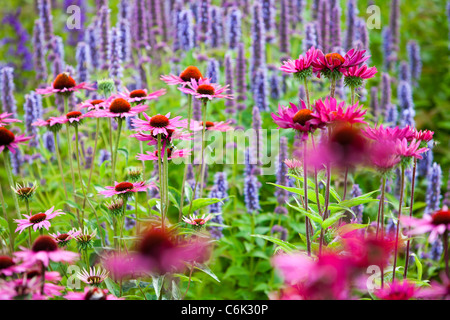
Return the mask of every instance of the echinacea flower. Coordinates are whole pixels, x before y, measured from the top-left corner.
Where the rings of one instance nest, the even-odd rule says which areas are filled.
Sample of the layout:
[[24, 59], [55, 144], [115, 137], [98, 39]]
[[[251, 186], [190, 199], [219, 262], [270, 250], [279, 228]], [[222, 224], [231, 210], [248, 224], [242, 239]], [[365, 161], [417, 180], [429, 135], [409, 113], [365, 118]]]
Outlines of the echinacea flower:
[[106, 289], [102, 289], [95, 287], [85, 287], [83, 292], [68, 292], [64, 297], [65, 299], [70, 300], [124, 300], [124, 298], [118, 298], [111, 294], [108, 294], [108, 290]]
[[406, 226], [414, 228], [407, 233], [410, 235], [416, 235], [431, 232], [428, 239], [431, 244], [437, 239], [439, 235], [442, 235], [450, 229], [450, 211], [447, 207], [430, 214], [425, 215], [420, 219], [413, 217], [409, 217], [401, 216], [401, 222]]
[[56, 117], [50, 117], [49, 119], [45, 120], [39, 119], [36, 121], [32, 123], [32, 126], [46, 127], [48, 130], [55, 133], [61, 130], [62, 128], [62, 124], [61, 122], [62, 120]]
[[0, 114], [0, 127], [7, 125], [9, 125], [11, 123], [22, 122], [21, 120], [12, 118], [7, 118], [12, 115], [14, 114], [10, 113], [5, 113], [7, 112]]
[[390, 140], [394, 141], [397, 139], [405, 139], [409, 141], [414, 138], [414, 133], [412, 129], [408, 126], [401, 128], [397, 126], [393, 128], [389, 127], [385, 127], [381, 124], [380, 126], [371, 127], [367, 127], [363, 129], [363, 134], [368, 138], [374, 140]]
[[[28, 274], [26, 276], [8, 281], [0, 280], [0, 300], [43, 300], [57, 296], [62, 295], [64, 288], [53, 283], [42, 282], [39, 276], [28, 277]], [[47, 279], [47, 275], [45, 278]]]
[[11, 186], [12, 189], [17, 196], [19, 200], [25, 201], [26, 200], [30, 200], [33, 196], [38, 186], [36, 182], [35, 182], [30, 186], [28, 186], [24, 184], [23, 186], [17, 183], [16, 182], [16, 187], [14, 188]]
[[215, 83], [211, 83], [209, 79], [201, 79], [197, 81], [193, 78], [190, 83], [187, 87], [178, 87], [179, 90], [187, 94], [189, 94], [198, 99], [206, 101], [211, 100], [214, 98], [218, 98], [233, 99], [232, 95], [223, 94], [224, 92], [229, 90], [227, 85], [224, 87], [220, 85]]
[[98, 192], [106, 197], [116, 196], [125, 197], [129, 197], [133, 193], [140, 192], [144, 192], [151, 188], [157, 188], [153, 182], [149, 183], [141, 182], [137, 182], [133, 183], [124, 181], [119, 183], [115, 182], [114, 186], [106, 186], [105, 190]]
[[388, 284], [383, 288], [376, 290], [373, 294], [382, 300], [409, 300], [416, 297], [419, 292], [420, 288], [419, 288], [413, 283], [407, 280], [399, 281], [394, 279], [394, 282]]
[[356, 65], [343, 70], [344, 80], [344, 84], [351, 87], [356, 88], [361, 86], [363, 82], [363, 80], [369, 79], [374, 77], [377, 72], [377, 71], [376, 67], [368, 67], [365, 64], [361, 66]]
[[[179, 128], [177, 129], [166, 129], [168, 135], [162, 135], [161, 138], [165, 145], [171, 144], [173, 140], [190, 140], [194, 139], [192, 137], [193, 133], [185, 133], [181, 130]], [[140, 141], [145, 142], [149, 145], [157, 145], [158, 143], [158, 138], [151, 133], [149, 134], [141, 132], [138, 132], [138, 133], [130, 135], [130, 137], [133, 137]]]
[[423, 153], [429, 150], [428, 148], [419, 148], [420, 146], [420, 140], [413, 139], [408, 146], [408, 142], [406, 138], [402, 138], [404, 139], [397, 139], [397, 144], [396, 142], [398, 156], [399, 155], [403, 158], [411, 158], [422, 159], [421, 153]]
[[49, 119], [50, 123], [51, 124], [60, 123], [58, 124], [63, 124], [68, 123], [71, 125], [76, 125], [80, 124], [83, 119], [91, 117], [96, 114], [93, 112], [89, 112], [84, 114], [79, 111], [72, 111], [70, 112], [69, 112], [65, 115], [57, 117], [53, 117]]
[[188, 224], [192, 225], [196, 227], [200, 227], [206, 224], [206, 222], [213, 218], [213, 215], [210, 214], [206, 215], [205, 214], [200, 217], [197, 217], [195, 214], [188, 217], [183, 217], [183, 221]]
[[44, 228], [48, 230], [51, 225], [50, 220], [57, 216], [66, 214], [59, 209], [54, 212], [54, 205], [44, 213], [39, 213], [32, 215], [33, 214], [27, 215], [23, 215], [27, 219], [15, 219], [14, 221], [18, 223], [18, 226], [15, 232], [20, 231], [20, 233], [27, 228], [32, 227], [34, 231]]
[[58, 231], [59, 232], [53, 234], [49, 234], [56, 242], [60, 248], [67, 246], [68, 242], [72, 239], [74, 239], [79, 235], [81, 234], [81, 230], [78, 230], [74, 228], [66, 233], [61, 233]]
[[296, 130], [303, 141], [307, 138], [309, 133], [313, 133], [316, 129], [322, 126], [323, 124], [320, 120], [319, 116], [311, 110], [307, 108], [305, 102], [301, 100], [301, 106], [298, 106], [293, 103], [290, 103], [290, 107], [279, 105], [278, 113], [273, 113], [271, 114], [273, 121], [277, 124], [279, 128], [288, 128]]
[[[192, 150], [188, 149], [179, 149], [173, 150], [173, 148], [162, 148], [162, 155], [160, 156], [164, 157], [165, 151], [167, 149], [167, 160], [171, 160], [179, 158], [184, 158], [190, 155]], [[152, 151], [154, 152], [147, 151], [147, 154], [137, 154], [136, 159], [145, 161], [152, 160], [158, 160], [159, 158], [158, 154], [158, 150]]]
[[80, 280], [89, 285], [97, 287], [101, 285], [101, 284], [108, 276], [109, 272], [106, 270], [99, 267], [97, 269], [90, 267], [89, 272], [85, 269], [84, 268], [81, 272], [77, 273], [77, 276]]
[[296, 78], [303, 80], [311, 76], [312, 74], [312, 70], [311, 65], [317, 58], [319, 51], [312, 46], [305, 54], [305, 56], [299, 55], [299, 59], [283, 61], [283, 65], [279, 69], [284, 72], [289, 73], [293, 73]]
[[126, 88], [125, 87], [124, 92], [120, 92], [114, 97], [118, 97], [126, 99], [129, 103], [140, 103], [143, 101], [151, 100], [156, 99], [165, 94], [166, 90], [165, 89], [161, 89], [154, 92], [148, 93], [146, 89], [138, 89], [131, 91], [130, 91]]
[[294, 170], [298, 170], [298, 169], [303, 167], [303, 166], [301, 161], [297, 159], [285, 159], [284, 162], [289, 169]]
[[58, 249], [58, 246], [55, 240], [51, 236], [42, 235], [37, 238], [34, 242], [31, 249], [21, 248], [23, 250], [14, 253], [14, 256], [22, 260], [24, 265], [30, 266], [40, 262], [47, 268], [49, 264], [49, 261], [60, 262], [68, 262], [68, 263], [76, 261], [80, 257], [77, 253], [69, 251]]
[[415, 128], [414, 130], [413, 128], [414, 138], [423, 142], [427, 143], [433, 139], [434, 132], [429, 130], [423, 130], [417, 131]]
[[339, 53], [329, 53], [325, 55], [320, 51], [318, 53], [317, 58], [312, 64], [313, 68], [313, 72], [317, 74], [317, 76], [323, 75], [327, 78], [332, 79], [337, 79], [341, 77], [341, 73], [351, 67], [359, 65], [368, 60], [370, 56], [365, 56], [366, 50], [362, 50], [350, 49], [343, 58]]
[[69, 95], [74, 92], [77, 92], [81, 90], [97, 90], [93, 86], [85, 83], [76, 84], [76, 82], [67, 72], [57, 75], [51, 87], [40, 89], [36, 89], [36, 93], [45, 95], [47, 94], [51, 94], [55, 93], [65, 95]]
[[[216, 131], [225, 132], [229, 130], [233, 130], [233, 126], [230, 126], [231, 121], [229, 120], [227, 121], [217, 121], [219, 122], [207, 121], [205, 123], [205, 129], [208, 131]], [[191, 126], [191, 130], [195, 131], [199, 131], [203, 129], [203, 122], [201, 121], [194, 121]]]
[[359, 123], [366, 124], [368, 123], [364, 121], [364, 117], [367, 111], [362, 109], [362, 105], [360, 106], [358, 101], [356, 104], [352, 105], [345, 106], [345, 100], [338, 104], [336, 99], [332, 97], [326, 97], [324, 101], [320, 99], [316, 102], [314, 108], [321, 122], [329, 124], [337, 122], [346, 122], [350, 124]]
[[431, 286], [432, 287], [421, 289], [419, 296], [422, 298], [429, 299], [434, 299], [439, 300], [443, 299], [448, 300], [450, 299], [450, 281], [449, 277], [445, 274], [445, 272], [440, 273], [440, 278], [442, 283], [440, 283], [434, 280], [430, 282]]
[[100, 99], [90, 99], [81, 103], [78, 107], [78, 109], [82, 109], [87, 108], [88, 111], [99, 110], [103, 110], [106, 108], [107, 102], [106, 100]]
[[4, 255], [0, 255], [0, 276], [7, 276], [7, 277], [12, 275], [15, 273], [19, 273], [23, 272], [27, 269], [26, 268], [18, 264], [17, 263], [17, 259]]
[[114, 200], [110, 203], [105, 205], [112, 216], [119, 216], [123, 214], [123, 208], [124, 202], [122, 198], [119, 198]]
[[91, 111], [90, 114], [91, 117], [99, 117], [120, 118], [133, 117], [146, 110], [149, 107], [146, 105], [139, 105], [132, 107], [130, 103], [125, 99], [120, 97], [114, 99], [110, 101], [104, 105], [104, 109], [99, 109]]
[[165, 136], [169, 136], [169, 130], [175, 130], [179, 128], [186, 128], [186, 123], [184, 120], [180, 120], [181, 116], [170, 118], [171, 113], [170, 112], [165, 115], [160, 114], [150, 117], [144, 111], [143, 115], [146, 120], [137, 119], [132, 119], [133, 126], [135, 131], [150, 131], [152, 135], [157, 136], [159, 133]]
[[180, 85], [184, 86], [188, 85], [192, 80], [200, 81], [198, 80], [203, 79], [203, 77], [200, 71], [197, 67], [193, 66], [189, 66], [178, 76], [171, 74], [168, 76], [163, 75], [160, 77], [166, 84], [171, 85]]
[[8, 150], [14, 154], [16, 153], [16, 150], [21, 143], [28, 141], [34, 137], [35, 136], [30, 136], [26, 137], [24, 134], [20, 135], [16, 135], [12, 132], [4, 127], [0, 127], [0, 153], [7, 149]]
[[370, 144], [368, 154], [369, 160], [372, 165], [383, 175], [388, 173], [400, 163], [401, 159], [397, 152], [397, 146], [396, 142], [390, 139], [381, 139], [374, 141]]
[[76, 240], [78, 250], [80, 251], [82, 250], [86, 250], [93, 247], [93, 242], [97, 233], [97, 229], [93, 229], [93, 231], [89, 232], [88, 228], [85, 226], [83, 230], [81, 228], [79, 229], [74, 237], [75, 242]]

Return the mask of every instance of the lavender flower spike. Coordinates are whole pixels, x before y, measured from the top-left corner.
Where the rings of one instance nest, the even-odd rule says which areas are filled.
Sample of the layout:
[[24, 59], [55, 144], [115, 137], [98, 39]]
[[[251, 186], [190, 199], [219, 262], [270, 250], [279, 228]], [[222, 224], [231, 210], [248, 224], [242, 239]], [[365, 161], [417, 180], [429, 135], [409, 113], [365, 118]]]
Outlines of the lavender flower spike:
[[442, 171], [440, 165], [434, 162], [427, 177], [428, 182], [426, 198], [426, 205], [424, 215], [428, 215], [432, 213], [440, 208], [441, 192], [440, 192], [442, 181]]
[[237, 8], [233, 8], [229, 13], [227, 17], [226, 24], [226, 35], [228, 46], [229, 48], [233, 50], [237, 48], [239, 43], [240, 43], [242, 36], [241, 23], [242, 15], [241, 11]]
[[17, 118], [17, 110], [16, 101], [14, 95], [15, 86], [14, 83], [14, 74], [13, 76], [14, 69], [11, 67], [5, 67], [0, 70], [0, 100], [2, 104], [2, 108], [3, 112], [12, 113], [14, 118]]

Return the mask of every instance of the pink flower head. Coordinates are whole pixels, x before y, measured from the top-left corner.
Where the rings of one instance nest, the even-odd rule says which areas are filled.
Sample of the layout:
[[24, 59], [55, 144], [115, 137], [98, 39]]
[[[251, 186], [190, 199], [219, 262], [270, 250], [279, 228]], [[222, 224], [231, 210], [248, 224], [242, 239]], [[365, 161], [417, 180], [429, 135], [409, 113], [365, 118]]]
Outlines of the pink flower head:
[[287, 73], [293, 73], [301, 79], [305, 79], [307, 77], [311, 76], [312, 72], [311, 68], [312, 62], [316, 60], [320, 51], [312, 47], [305, 53], [305, 56], [299, 54], [299, 58], [295, 60], [284, 61], [282, 66], [278, 69]]
[[108, 276], [109, 272], [99, 267], [96, 269], [91, 267], [88, 272], [86, 269], [84, 269], [76, 275], [80, 280], [89, 285], [94, 286], [99, 286]]
[[[206, 130], [211, 131], [218, 131], [225, 132], [229, 130], [233, 130], [233, 126], [230, 126], [231, 120], [227, 120], [229, 121], [212, 122], [214, 121], [206, 121], [205, 128]], [[191, 125], [191, 130], [195, 131], [199, 131], [203, 129], [203, 122], [201, 121], [194, 121]]]
[[[169, 144], [174, 140], [192, 140], [192, 133], [184, 133], [179, 129], [167, 129], [168, 135], [169, 136], [162, 136], [162, 140], [163, 138], [167, 144]], [[157, 145], [158, 143], [158, 139], [152, 134], [147, 134], [142, 132], [138, 132], [138, 133], [130, 135], [130, 137], [133, 137], [140, 141], [147, 142], [148, 145]]]
[[[0, 300], [42, 300], [47, 299], [53, 297], [62, 295], [61, 291], [65, 288], [52, 283], [45, 282], [42, 288], [41, 283], [40, 275], [36, 275], [30, 276], [28, 274], [23, 277], [9, 281], [0, 281]], [[47, 272], [45, 278], [48, 281], [48, 274], [54, 272]], [[40, 292], [43, 287], [43, 294]], [[52, 278], [55, 276], [51, 276]]]
[[11, 113], [5, 113], [7, 112], [0, 114], [0, 127], [7, 125], [11, 123], [22, 122], [21, 120], [12, 118], [7, 118], [13, 114]]
[[78, 230], [74, 228], [66, 233], [61, 233], [58, 231], [59, 232], [53, 234], [49, 234], [57, 243], [59, 247], [63, 247], [67, 245], [70, 240], [74, 239], [79, 235], [81, 234], [81, 230]]
[[439, 300], [444, 299], [449, 300], [450, 298], [450, 280], [447, 275], [443, 271], [440, 275], [440, 278], [442, 283], [440, 283], [436, 281], [435, 280], [431, 281], [431, 287], [422, 289], [421, 290], [419, 294], [419, 297], [429, 299], [434, 299]]
[[51, 94], [56, 93], [58, 94], [69, 95], [74, 92], [77, 92], [81, 90], [97, 90], [93, 86], [85, 83], [76, 84], [75, 80], [67, 73], [60, 73], [55, 79], [52, 86], [42, 89], [36, 89], [36, 93], [41, 94]]
[[26, 268], [22, 266], [17, 264], [17, 259], [4, 255], [0, 255], [0, 275], [6, 276], [10, 276], [14, 274], [15, 273], [20, 273], [26, 271]]
[[202, 215], [202, 217], [198, 217], [194, 214], [189, 217], [183, 217], [183, 221], [187, 223], [188, 224], [195, 226], [202, 226], [206, 224], [206, 222], [213, 218], [213, 215], [210, 214], [206, 215]]
[[168, 76], [162, 75], [161, 78], [166, 84], [171, 85], [179, 85], [185, 86], [191, 83], [192, 79], [198, 81], [202, 79], [203, 79], [203, 77], [200, 71], [197, 67], [193, 66], [189, 66], [178, 76], [171, 74]]
[[55, 240], [53, 240], [51, 236], [42, 235], [37, 238], [34, 242], [31, 249], [21, 248], [23, 251], [15, 252], [14, 256], [22, 260], [24, 265], [30, 266], [40, 262], [47, 268], [49, 264], [49, 261], [60, 262], [66, 262], [70, 263], [75, 261], [80, 257], [77, 253], [69, 251], [58, 249], [58, 246]]
[[118, 118], [133, 117], [146, 110], [149, 107], [146, 105], [139, 105], [132, 107], [130, 103], [126, 99], [119, 97], [120, 98], [115, 98], [111, 100], [107, 100], [105, 105], [105, 109], [98, 109], [94, 111], [91, 111], [90, 116], [93, 117], [103, 117]]
[[405, 138], [401, 139], [397, 139], [397, 153], [403, 158], [411, 158], [413, 157], [417, 159], [422, 159], [421, 153], [423, 153], [429, 150], [428, 148], [419, 148], [420, 146], [420, 140], [415, 140], [417, 139], [412, 140], [409, 145], [407, 140], [408, 139]]
[[66, 122], [62, 119], [57, 117], [50, 117], [49, 119], [45, 120], [39, 119], [31, 124], [33, 125], [31, 126], [45, 127], [50, 131], [54, 132], [58, 132], [62, 127], [62, 124]]
[[385, 287], [374, 292], [375, 296], [376, 296], [382, 300], [409, 300], [416, 297], [419, 292], [419, 288], [415, 286], [415, 284], [407, 280], [399, 281], [395, 279], [393, 283], [388, 283]]
[[99, 99], [90, 99], [81, 103], [78, 107], [78, 109], [82, 109], [86, 108], [89, 110], [87, 111], [103, 110], [107, 108], [108, 101], [107, 100]]
[[383, 174], [388, 172], [394, 168], [401, 161], [401, 157], [397, 154], [397, 146], [396, 142], [390, 139], [380, 139], [371, 143], [369, 148], [369, 160], [372, 165], [379, 171]]
[[[173, 150], [173, 148], [167, 148], [168, 152], [167, 154], [167, 158], [168, 160], [172, 160], [178, 158], [184, 158], [190, 155], [191, 153], [191, 149], [179, 149]], [[152, 152], [147, 151], [146, 154], [139, 154], [135, 157], [139, 160], [145, 160], [143, 161], [152, 160], [157, 160], [159, 159], [158, 154], [158, 150], [156, 150]], [[163, 158], [166, 148], [162, 148], [162, 156]]]
[[115, 186], [106, 186], [105, 189], [107, 190], [100, 191], [99, 194], [101, 194], [105, 196], [106, 197], [110, 197], [115, 195], [120, 196], [129, 196], [133, 193], [140, 192], [144, 192], [151, 188], [156, 188], [155, 184], [152, 182], [147, 184], [144, 182], [137, 182], [133, 183], [129, 182], [115, 182]]
[[124, 298], [118, 298], [111, 294], [108, 294], [108, 290], [95, 287], [85, 287], [83, 292], [68, 292], [64, 297], [65, 299], [70, 300], [124, 300]]
[[351, 67], [350, 67], [342, 72], [345, 77], [352, 77], [362, 79], [369, 79], [373, 77], [377, 72], [377, 71], [376, 67], [368, 67], [365, 64], [361, 66], [356, 65]]
[[361, 64], [367, 60], [371, 56], [365, 56], [366, 50], [360, 50], [352, 49], [346, 53], [343, 58], [339, 53], [329, 53], [325, 55], [320, 51], [318, 53], [317, 58], [312, 64], [313, 68], [313, 72], [317, 74], [317, 76], [323, 75], [328, 78], [333, 78], [335, 79], [341, 76], [341, 73], [350, 68]]
[[79, 111], [73, 111], [69, 112], [65, 115], [58, 117], [53, 117], [49, 119], [50, 125], [59, 124], [63, 124], [68, 123], [72, 125], [76, 125], [80, 123], [85, 118], [89, 118], [92, 114], [93, 116], [93, 112], [89, 112], [85, 114], [83, 114]]
[[291, 169], [295, 170], [303, 167], [302, 162], [296, 159], [285, 159], [284, 162], [289, 169]]
[[323, 125], [318, 115], [306, 107], [305, 101], [301, 101], [301, 105], [300, 107], [294, 104], [295, 103], [290, 103], [290, 107], [279, 105], [278, 113], [271, 113], [272, 118], [279, 128], [290, 128], [296, 130], [301, 136], [302, 140], [304, 140], [308, 137], [308, 133], [313, 133], [315, 130]]
[[415, 129], [413, 129], [414, 137], [416, 139], [427, 143], [433, 139], [434, 132], [429, 130], [418, 131]]
[[146, 89], [140, 89], [134, 90], [130, 92], [126, 87], [125, 91], [117, 94], [116, 97], [120, 97], [125, 99], [130, 103], [140, 103], [144, 101], [156, 99], [165, 94], [166, 93], [166, 89], [161, 89], [154, 92], [148, 93]]
[[24, 134], [20, 135], [16, 135], [11, 131], [7, 129], [4, 127], [0, 127], [0, 153], [7, 149], [14, 154], [19, 145], [33, 138], [35, 136], [30, 136], [26, 137]]
[[414, 137], [414, 133], [411, 128], [407, 126], [403, 128], [396, 127], [392, 128], [388, 127], [384, 127], [382, 124], [378, 127], [373, 128], [369, 127], [364, 128], [363, 133], [367, 138], [374, 140], [391, 140], [395, 141], [397, 139], [404, 139], [411, 141]]
[[160, 114], [150, 117], [144, 112], [143, 115], [146, 120], [136, 119], [132, 119], [133, 126], [135, 131], [150, 131], [152, 135], [156, 136], [160, 134], [167, 136], [169, 135], [169, 130], [174, 130], [186, 127], [186, 120], [181, 120], [181, 117], [179, 116], [172, 118], [170, 118], [171, 113], [170, 112], [165, 115]]
[[28, 227], [32, 227], [34, 231], [44, 228], [48, 230], [51, 225], [50, 220], [57, 216], [66, 214], [59, 209], [54, 212], [54, 205], [44, 213], [40, 213], [33, 215], [24, 215], [25, 219], [14, 219], [19, 224], [15, 232], [20, 231], [20, 233]]
[[400, 221], [406, 226], [414, 228], [408, 232], [408, 235], [416, 235], [425, 233], [430, 232], [429, 238], [429, 242], [432, 243], [436, 240], [439, 235], [442, 235], [450, 229], [450, 211], [446, 207], [431, 214], [424, 215], [421, 219], [410, 217], [402, 216]]
[[350, 124], [359, 123], [366, 124], [368, 123], [364, 121], [364, 117], [367, 111], [368, 110], [362, 110], [362, 104], [360, 107], [358, 102], [354, 105], [350, 105], [345, 108], [345, 103], [343, 100], [338, 106], [336, 98], [330, 97], [326, 97], [324, 102], [320, 98], [315, 104], [315, 109], [321, 122], [329, 124], [336, 122], [347, 122]]
[[179, 90], [187, 94], [189, 94], [198, 99], [202, 99], [211, 100], [214, 98], [218, 98], [233, 99], [233, 96], [224, 94], [223, 93], [228, 90], [229, 85], [224, 87], [218, 84], [211, 83], [209, 79], [202, 79], [198, 80], [192, 79], [188, 87], [190, 88], [184, 87], [178, 87]]

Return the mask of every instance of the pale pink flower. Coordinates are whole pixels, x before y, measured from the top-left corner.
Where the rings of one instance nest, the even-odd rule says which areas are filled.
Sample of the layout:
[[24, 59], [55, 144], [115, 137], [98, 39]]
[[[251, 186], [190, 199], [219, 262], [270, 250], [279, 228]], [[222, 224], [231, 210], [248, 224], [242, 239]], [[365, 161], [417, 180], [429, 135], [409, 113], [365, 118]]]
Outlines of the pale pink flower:
[[52, 234], [48, 234], [57, 242], [58, 246], [63, 247], [67, 245], [69, 241], [76, 238], [77, 236], [81, 234], [81, 230], [78, 230], [74, 228], [66, 233], [61, 233], [58, 231], [59, 232]]
[[54, 205], [44, 213], [40, 213], [32, 215], [23, 215], [27, 219], [15, 219], [14, 221], [18, 223], [18, 227], [16, 228], [15, 232], [20, 231], [20, 233], [28, 227], [32, 227], [34, 231], [44, 228], [48, 230], [51, 225], [50, 220], [57, 216], [66, 214], [59, 209], [54, 212]]
[[99, 267], [97, 269], [90, 267], [89, 272], [85, 269], [84, 268], [81, 272], [77, 273], [77, 277], [82, 281], [87, 284], [93, 286], [99, 286], [108, 276], [109, 272]]
[[91, 111], [90, 114], [91, 117], [99, 117], [120, 118], [133, 117], [146, 110], [150, 106], [146, 105], [139, 105], [132, 107], [130, 103], [125, 99], [120, 97], [112, 100], [108, 100], [104, 105], [104, 109], [99, 109]]
[[0, 275], [9, 276], [13, 275], [15, 273], [19, 273], [23, 272], [27, 269], [26, 268], [22, 266], [17, 264], [17, 259], [4, 255], [0, 255]]
[[437, 239], [439, 235], [442, 235], [450, 230], [450, 212], [446, 207], [431, 214], [426, 214], [420, 219], [413, 217], [401, 216], [400, 221], [406, 226], [413, 228], [409, 231], [408, 230], [408, 235], [416, 235], [425, 233], [430, 232], [429, 238], [429, 242], [432, 243]]
[[152, 135], [156, 136], [160, 134], [167, 136], [169, 135], [169, 130], [175, 130], [179, 128], [186, 128], [186, 120], [180, 120], [181, 116], [170, 118], [171, 113], [170, 112], [165, 115], [160, 114], [150, 117], [144, 111], [143, 115], [146, 120], [137, 119], [132, 119], [133, 126], [135, 131], [150, 131]]
[[67, 73], [60, 73], [55, 79], [52, 86], [46, 88], [40, 89], [36, 89], [36, 93], [41, 94], [51, 94], [56, 93], [66, 95], [82, 90], [97, 90], [93, 86], [85, 83], [76, 84], [75, 80]]
[[211, 214], [205, 215], [207, 214], [205, 214], [200, 217], [196, 217], [198, 216], [194, 214], [188, 217], [183, 217], [183, 221], [187, 223], [188, 224], [195, 226], [202, 226], [206, 224], [206, 222], [213, 218], [213, 215]]
[[189, 94], [198, 99], [202, 99], [211, 100], [214, 98], [218, 98], [233, 99], [232, 95], [223, 94], [224, 92], [229, 90], [227, 85], [224, 87], [220, 85], [215, 83], [211, 83], [209, 79], [201, 79], [197, 81], [193, 78], [188, 86], [189, 87], [178, 87], [179, 90], [187, 94]]
[[193, 66], [189, 66], [178, 76], [171, 74], [169, 76], [163, 75], [159, 78], [162, 80], [167, 84], [170, 85], [180, 85], [184, 86], [188, 85], [191, 81], [193, 79], [197, 81], [204, 78], [203, 77], [200, 71], [197, 67]]
[[134, 90], [130, 92], [126, 87], [123, 92], [119, 92], [115, 97], [118, 98], [122, 98], [126, 99], [129, 103], [135, 103], [135, 102], [139, 103], [142, 101], [153, 100], [158, 98], [163, 95], [167, 92], [166, 89], [161, 89], [154, 92], [149, 93], [148, 94], [147, 89], [140, 89]]
[[70, 300], [124, 300], [124, 298], [118, 298], [111, 294], [108, 294], [108, 290], [106, 289], [102, 289], [95, 287], [85, 287], [83, 292], [68, 292], [64, 297], [65, 299]]
[[8, 124], [13, 123], [22, 122], [21, 120], [12, 118], [7, 118], [13, 114], [11, 113], [5, 113], [7, 112], [0, 114], [0, 128], [1, 126], [10, 125]]
[[[165, 135], [160, 138], [165, 139], [165, 143], [169, 143], [169, 144], [174, 140], [190, 140], [194, 139], [192, 137], [193, 133], [185, 133], [183, 132], [179, 129], [167, 129], [168, 135], [168, 136]], [[147, 134], [142, 132], [138, 132], [138, 133], [130, 135], [130, 137], [133, 137], [140, 141], [147, 142], [148, 145], [157, 145], [158, 143], [158, 139], [152, 134]]]
[[101, 194], [105, 196], [106, 197], [110, 197], [116, 195], [125, 195], [123, 196], [131, 195], [131, 193], [141, 192], [145, 192], [149, 189], [152, 188], [156, 188], [156, 186], [153, 182], [149, 183], [141, 182], [137, 182], [133, 183], [129, 182], [115, 182], [115, 186], [106, 186], [105, 189], [107, 190], [100, 191], [99, 194]]
[[420, 148], [419, 149], [421, 140], [417, 140], [413, 139], [408, 146], [408, 142], [406, 138], [402, 138], [404, 139], [397, 139], [397, 144], [396, 142], [397, 150], [397, 154], [405, 158], [411, 158], [413, 157], [417, 159], [422, 159], [421, 153], [423, 153], [429, 150], [428, 148]]

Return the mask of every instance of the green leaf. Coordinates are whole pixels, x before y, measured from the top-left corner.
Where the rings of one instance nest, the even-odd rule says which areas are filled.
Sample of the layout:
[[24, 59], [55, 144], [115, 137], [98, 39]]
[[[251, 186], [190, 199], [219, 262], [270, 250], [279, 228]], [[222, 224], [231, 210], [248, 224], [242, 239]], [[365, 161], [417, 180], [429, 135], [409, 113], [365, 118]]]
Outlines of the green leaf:
[[354, 207], [358, 205], [367, 203], [372, 202], [376, 202], [380, 201], [378, 199], [368, 198], [374, 193], [379, 191], [377, 190], [371, 192], [358, 197], [352, 198], [354, 199], [344, 200], [342, 201], [338, 204], [337, 205], [342, 207], [349, 208]]
[[343, 235], [350, 232], [355, 230], [364, 228], [368, 226], [368, 224], [355, 224], [352, 223], [344, 225], [339, 228], [338, 233], [341, 235]]
[[318, 215], [314, 213], [305, 211], [304, 209], [299, 206], [294, 206], [288, 203], [287, 204], [287, 205], [297, 211], [298, 211], [303, 214], [310, 218], [313, 221], [321, 226], [323, 221], [321, 217]]
[[254, 235], [250, 235], [253, 237], [261, 238], [265, 240], [269, 241], [278, 245], [288, 252], [291, 252], [297, 249], [294, 245], [277, 238], [270, 236], [256, 234]]
[[82, 209], [79, 205], [74, 202], [70, 200], [65, 200], [64, 202], [70, 206], [70, 207], [75, 208], [81, 211], [82, 211]]
[[341, 217], [345, 215], [345, 213], [339, 213], [325, 220], [322, 224], [322, 228], [325, 229], [337, 222]]
[[109, 278], [106, 278], [104, 282], [105, 282], [107, 289], [117, 297], [119, 296], [120, 292], [119, 286]]
[[415, 263], [417, 270], [417, 280], [420, 281], [422, 280], [423, 268], [419, 258], [415, 253], [411, 253], [411, 255], [415, 257]]
[[127, 149], [123, 148], [118, 148], [117, 150], [118, 152], [123, 154], [125, 156], [126, 162], [125, 162], [127, 167], [128, 163], [129, 155], [129, 153]]
[[161, 292], [162, 287], [164, 282], [164, 279], [165, 275], [161, 276], [152, 276], [152, 281], [156, 296], [157, 296], [157, 299], [159, 299]]
[[194, 267], [199, 270], [205, 273], [215, 280], [220, 283], [220, 281], [216, 275], [211, 270], [208, 266], [195, 262], [194, 263]]
[[[193, 199], [191, 212], [193, 212], [199, 209], [210, 205], [218, 202], [222, 202], [223, 199], [213, 198], [199, 198], [201, 199], [195, 199], [194, 201]], [[190, 214], [189, 213], [190, 204], [188, 204], [188, 205], [184, 207], [182, 211], [184, 215]]]
[[178, 286], [174, 280], [172, 280], [172, 296], [174, 300], [181, 300], [181, 293]]

